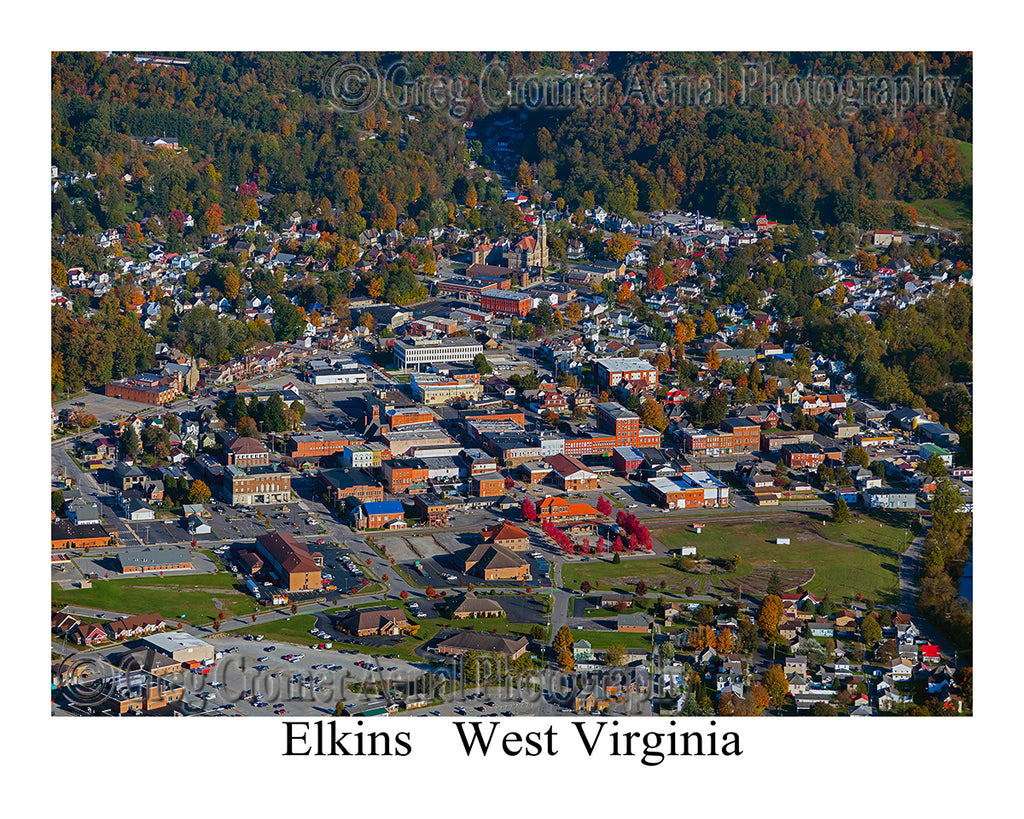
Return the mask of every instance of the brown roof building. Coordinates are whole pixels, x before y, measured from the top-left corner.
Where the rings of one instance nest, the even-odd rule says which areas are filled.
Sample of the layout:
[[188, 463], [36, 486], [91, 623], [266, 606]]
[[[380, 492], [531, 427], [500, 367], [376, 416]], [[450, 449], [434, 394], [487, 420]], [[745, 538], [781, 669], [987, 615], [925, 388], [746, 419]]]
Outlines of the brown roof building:
[[237, 437], [226, 446], [227, 464], [244, 467], [257, 466], [265, 466], [270, 464], [270, 455], [266, 447], [258, 440], [248, 437]]
[[481, 577], [486, 580], [527, 580], [530, 576], [530, 568], [528, 563], [517, 555], [502, 546], [491, 543], [482, 543], [469, 552], [464, 561], [464, 571]]
[[599, 488], [600, 484], [597, 474], [591, 471], [577, 458], [559, 453], [546, 458], [545, 462], [554, 470], [556, 485], [564, 491], [576, 491]]
[[354, 636], [398, 636], [415, 633], [418, 629], [418, 624], [413, 623], [408, 620], [403, 609], [378, 609], [352, 610], [336, 621], [338, 629]]
[[453, 656], [460, 656], [469, 651], [497, 653], [503, 654], [510, 660], [516, 660], [525, 653], [528, 642], [526, 637], [512, 638], [512, 637], [474, 632], [461, 632], [444, 640], [436, 646], [437, 652]]
[[472, 592], [468, 592], [460, 603], [452, 612], [452, 618], [457, 619], [462, 619], [478, 617], [500, 617], [505, 616], [505, 610], [495, 599], [478, 597]]
[[265, 567], [273, 573], [279, 585], [287, 591], [318, 590], [321, 586], [321, 568], [323, 560], [320, 554], [310, 554], [304, 545], [295, 540], [291, 535], [274, 532], [256, 537], [256, 552], [265, 560]]
[[481, 529], [480, 534], [481, 543], [498, 545], [513, 551], [523, 551], [529, 548], [529, 534], [517, 526], [505, 522], [501, 522], [492, 526]]

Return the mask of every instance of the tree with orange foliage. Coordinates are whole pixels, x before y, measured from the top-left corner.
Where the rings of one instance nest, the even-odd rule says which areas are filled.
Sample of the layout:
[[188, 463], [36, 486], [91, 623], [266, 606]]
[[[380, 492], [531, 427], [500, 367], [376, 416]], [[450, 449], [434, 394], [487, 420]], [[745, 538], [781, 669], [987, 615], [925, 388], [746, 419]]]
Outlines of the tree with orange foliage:
[[383, 280], [379, 277], [374, 277], [371, 281], [369, 287], [369, 295], [375, 300], [380, 299], [383, 291]]
[[623, 306], [629, 302], [632, 296], [632, 291], [630, 283], [627, 281], [622, 284], [617, 293], [616, 300], [617, 306]]
[[716, 348], [712, 347], [705, 356], [705, 361], [712, 372], [716, 371], [720, 367], [721, 362]]
[[242, 210], [242, 215], [245, 220], [250, 221], [255, 220], [259, 218], [259, 211], [258, 206], [255, 200], [251, 198], [247, 198], [243, 201]]
[[616, 233], [609, 242], [608, 247], [608, 255], [613, 259], [620, 262], [624, 260], [626, 256], [635, 246], [635, 240], [624, 234], [620, 233]]
[[351, 169], [347, 169], [344, 173], [343, 180], [347, 194], [350, 199], [359, 195], [360, 183], [359, 177], [355, 170]]
[[218, 233], [223, 221], [223, 210], [218, 204], [214, 203], [209, 206], [205, 212], [205, 220], [210, 233]]
[[716, 638], [713, 629], [709, 626], [705, 625], [701, 625], [691, 631], [690, 636], [690, 646], [696, 651], [701, 651], [710, 646], [714, 645]]
[[732, 651], [734, 647], [734, 639], [732, 630], [728, 628], [724, 628], [718, 633], [715, 645], [716, 649], [720, 654], [724, 653], [728, 653]]
[[51, 281], [57, 288], [64, 289], [67, 285], [67, 276], [65, 266], [60, 262], [56, 260], [51, 260]]
[[138, 222], [130, 222], [126, 227], [124, 238], [126, 243], [129, 245], [134, 245], [142, 241], [143, 237], [141, 227]]
[[769, 693], [763, 685], [759, 684], [754, 684], [747, 693], [745, 698], [752, 707], [753, 712], [752, 715], [757, 715], [764, 711], [770, 703], [771, 699]]
[[781, 708], [784, 703], [784, 700], [789, 691], [789, 684], [782, 666], [778, 665], [774, 665], [764, 674], [764, 686], [770, 698], [771, 705], [776, 708]]
[[762, 601], [757, 620], [759, 629], [764, 636], [769, 637], [778, 633], [778, 627], [782, 613], [782, 606], [780, 596], [772, 594], [766, 596]]

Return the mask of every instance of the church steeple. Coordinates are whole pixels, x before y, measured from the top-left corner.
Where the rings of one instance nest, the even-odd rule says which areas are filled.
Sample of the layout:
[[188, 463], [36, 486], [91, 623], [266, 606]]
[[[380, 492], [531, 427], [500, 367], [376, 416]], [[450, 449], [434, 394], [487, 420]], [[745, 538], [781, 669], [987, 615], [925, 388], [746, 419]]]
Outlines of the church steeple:
[[540, 267], [545, 268], [548, 263], [547, 234], [547, 228], [543, 208], [540, 213], [537, 225], [537, 258]]

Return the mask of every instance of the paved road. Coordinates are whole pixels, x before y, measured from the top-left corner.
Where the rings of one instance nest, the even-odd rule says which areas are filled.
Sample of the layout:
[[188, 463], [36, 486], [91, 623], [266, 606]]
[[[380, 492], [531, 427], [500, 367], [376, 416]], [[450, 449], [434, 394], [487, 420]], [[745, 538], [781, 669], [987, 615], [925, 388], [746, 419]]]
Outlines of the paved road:
[[[910, 614], [922, 635], [932, 643], [938, 645], [943, 655], [952, 658], [956, 655], [956, 648], [918, 611], [917, 600], [920, 591], [919, 577], [923, 568], [925, 540], [930, 523], [927, 519], [925, 524], [899, 559], [899, 584], [900, 594], [899, 611]], [[969, 656], [965, 661], [970, 662]]]

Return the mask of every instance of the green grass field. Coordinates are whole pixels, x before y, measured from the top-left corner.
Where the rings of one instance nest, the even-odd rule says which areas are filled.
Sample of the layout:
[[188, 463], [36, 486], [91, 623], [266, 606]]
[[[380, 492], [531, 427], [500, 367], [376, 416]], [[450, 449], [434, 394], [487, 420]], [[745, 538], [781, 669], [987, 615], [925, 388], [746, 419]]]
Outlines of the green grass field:
[[[726, 558], [739, 553], [741, 561], [736, 571], [708, 576], [692, 574], [676, 569], [671, 558], [624, 559], [617, 565], [605, 560], [563, 565], [562, 578], [568, 587], [575, 589], [584, 578], [593, 585], [600, 580], [602, 589], [632, 593], [637, 580], [642, 579], [653, 593], [661, 591], [661, 582], [666, 581], [665, 592], [680, 594], [688, 584], [707, 593], [723, 593], [725, 581], [744, 576], [759, 567], [812, 568], [815, 573], [807, 588], [817, 594], [830, 590], [834, 600], [860, 592], [879, 603], [892, 604], [898, 599], [897, 573], [898, 555], [911, 538], [904, 528], [910, 522], [897, 517], [859, 514], [848, 524], [837, 526], [829, 522], [824, 526], [820, 515], [806, 515], [792, 522], [748, 523], [717, 522], [706, 526], [700, 536], [681, 527], [652, 528], [652, 535], [671, 549], [694, 544], [701, 558]], [[774, 539], [790, 537], [791, 545], [777, 546]]]
[[601, 631], [583, 631], [573, 630], [573, 638], [576, 643], [582, 640], [588, 641], [594, 649], [602, 650], [614, 645], [621, 645], [627, 648], [634, 648], [651, 650], [651, 634], [629, 632]]
[[[216, 618], [222, 610], [226, 617], [245, 615], [258, 610], [258, 606], [250, 595], [242, 591], [230, 575], [222, 574], [178, 577], [152, 577], [94, 581], [92, 588], [61, 591], [56, 584], [52, 584], [51, 599], [55, 605], [68, 605], [133, 614], [159, 614], [171, 620], [182, 618], [193, 624], [204, 623]], [[215, 599], [222, 603], [222, 608], [216, 607]]]
[[910, 203], [916, 210], [920, 221], [931, 224], [957, 229], [962, 229], [970, 226], [973, 221], [973, 209], [970, 203], [965, 202], [955, 199], [945, 198], [943, 199], [934, 199], [914, 200]]

